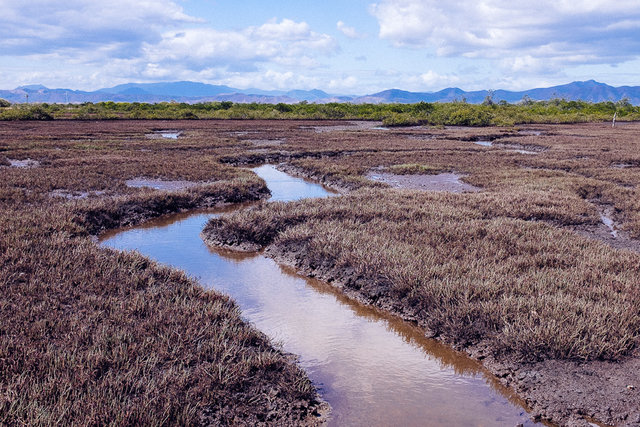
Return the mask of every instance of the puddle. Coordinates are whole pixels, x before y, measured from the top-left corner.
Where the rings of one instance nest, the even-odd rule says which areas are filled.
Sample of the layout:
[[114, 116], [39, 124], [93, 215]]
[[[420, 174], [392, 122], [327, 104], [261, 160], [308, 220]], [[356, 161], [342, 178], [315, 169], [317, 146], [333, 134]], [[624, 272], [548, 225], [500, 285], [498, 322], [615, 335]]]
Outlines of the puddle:
[[490, 147], [494, 145], [493, 144], [491, 141], [477, 140], [479, 141], [473, 141], [474, 144], [486, 147]]
[[135, 178], [126, 181], [126, 185], [129, 187], [138, 188], [149, 188], [157, 190], [176, 191], [187, 189], [201, 184], [203, 183], [180, 180], [167, 180], [143, 178]]
[[177, 139], [182, 135], [182, 131], [176, 130], [161, 130], [159, 131], [154, 131], [154, 133], [148, 134], [146, 134], [146, 137], [150, 139]]
[[612, 166], [610, 167], [615, 168], [622, 169], [631, 168], [635, 166], [634, 164], [628, 163], [615, 163], [610, 165]]
[[514, 152], [527, 155], [535, 155], [539, 154], [543, 151], [545, 151], [545, 148], [541, 147], [516, 144], [499, 144], [495, 146], [505, 149], [507, 151]]
[[462, 176], [454, 173], [442, 173], [434, 175], [400, 175], [383, 172], [369, 172], [366, 177], [373, 181], [385, 183], [395, 188], [410, 189], [428, 191], [432, 191], [451, 192], [455, 193], [480, 191], [482, 189], [460, 181]]
[[260, 131], [254, 130], [244, 130], [242, 131], [231, 131], [227, 133], [229, 136], [234, 137], [239, 137], [261, 133]]
[[318, 133], [341, 131], [366, 130], [388, 130], [388, 128], [382, 126], [382, 122], [378, 121], [350, 121], [343, 125], [319, 126], [301, 126], [300, 129], [312, 130]]
[[30, 159], [20, 160], [6, 159], [10, 163], [10, 167], [21, 168], [29, 168], [38, 167], [40, 164], [40, 162], [35, 160]]
[[428, 135], [419, 135], [413, 134], [411, 135], [407, 135], [408, 140], [409, 139], [416, 140], [432, 140], [436, 139], [436, 136], [427, 134]]
[[613, 209], [609, 207], [604, 209], [604, 211], [600, 213], [600, 217], [602, 222], [608, 229], [610, 233], [613, 238], [618, 238], [618, 232], [615, 226], [615, 223], [612, 218], [612, 213]]
[[[290, 352], [299, 356], [299, 361], [332, 409], [328, 425], [476, 426], [532, 424], [520, 401], [475, 361], [433, 340], [425, 338], [421, 330], [408, 323], [348, 299], [326, 283], [297, 275], [291, 269], [278, 266], [273, 260], [259, 254], [239, 254], [207, 247], [198, 235], [209, 219], [217, 213], [199, 213], [173, 215], [149, 222], [138, 227], [112, 232], [100, 238], [103, 246], [125, 250], [136, 250], [155, 260], [181, 269], [199, 280], [202, 286], [228, 294], [240, 305], [244, 317]], [[320, 186], [285, 174], [268, 165], [253, 170], [266, 181], [273, 195], [272, 200], [287, 201], [310, 197], [326, 197], [331, 195]], [[244, 206], [234, 206], [226, 210], [240, 209]]]
[[514, 152], [522, 154], [531, 155], [535, 155], [545, 150], [542, 146], [537, 151], [530, 148], [535, 146], [528, 146], [517, 144], [501, 143], [495, 144], [491, 141], [485, 140], [479, 140], [477, 141], [472, 141], [474, 144], [486, 147], [494, 147], [503, 149], [507, 151]]
[[516, 152], [522, 154], [531, 155], [535, 155], [539, 154], [539, 152], [531, 151], [520, 149], [515, 149], [513, 150], [508, 150], [511, 151]]
[[537, 130], [520, 130], [519, 129], [518, 134], [523, 135], [537, 136], [541, 136], [543, 133], [543, 131]]

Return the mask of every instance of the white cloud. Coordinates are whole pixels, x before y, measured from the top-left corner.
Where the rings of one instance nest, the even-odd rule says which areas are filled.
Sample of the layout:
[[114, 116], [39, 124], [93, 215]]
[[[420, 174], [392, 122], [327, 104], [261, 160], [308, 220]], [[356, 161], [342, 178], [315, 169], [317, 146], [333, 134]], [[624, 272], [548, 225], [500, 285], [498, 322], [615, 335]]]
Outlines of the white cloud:
[[[0, 9], [6, 6], [6, 14], [0, 15], [0, 57], [8, 59], [16, 67], [4, 69], [0, 81], [14, 81], [22, 84], [36, 81], [57, 86], [62, 81], [75, 88], [89, 89], [129, 81], [186, 80], [219, 81], [233, 77], [254, 87], [259, 84], [274, 88], [284, 87], [285, 82], [300, 83], [305, 87], [318, 82], [297, 78], [302, 70], [321, 67], [320, 58], [337, 52], [339, 46], [331, 36], [313, 31], [307, 23], [286, 19], [278, 20], [272, 19], [261, 25], [235, 30], [218, 30], [204, 25], [200, 20], [187, 16], [175, 2], [166, 0], [149, 0], [142, 2], [130, 2], [123, 0], [105, 0], [101, 2], [90, 0], [69, 0], [61, 7], [52, 1], [35, 0], [27, 5], [15, 5], [12, 1], [0, 0]], [[18, 64], [49, 64], [46, 70], [30, 72], [29, 66], [18, 68]], [[6, 28], [18, 27], [23, 20], [24, 25], [13, 33]], [[252, 85], [247, 82], [253, 78], [257, 79]]]
[[11, 54], [22, 55], [94, 49], [110, 45], [113, 54], [123, 57], [136, 55], [142, 43], [157, 40], [163, 28], [199, 22], [200, 20], [185, 14], [181, 6], [171, 0], [150, 0], [142, 1], [118, 0], [67, 0], [63, 2], [55, 0], [32, 0], [26, 1], [0, 0], [0, 51], [6, 55]]
[[421, 74], [412, 80], [419, 82], [423, 87], [428, 88], [432, 90], [437, 90], [445, 87], [449, 87], [457, 85], [461, 83], [461, 79], [457, 75], [451, 74], [442, 75], [431, 70]]
[[333, 79], [329, 81], [328, 88], [332, 90], [345, 91], [350, 91], [356, 88], [360, 82], [357, 77], [351, 75], [347, 76], [337, 79]]
[[614, 2], [602, 0], [540, 0], [533, 2], [526, 0], [462, 0], [454, 2], [443, 2], [439, 0], [382, 0], [371, 6], [370, 12], [378, 19], [380, 28], [379, 37], [392, 41], [395, 45], [430, 49], [440, 56], [461, 56], [469, 58], [503, 59], [502, 64], [516, 70], [524, 70], [529, 64], [539, 69], [541, 61], [547, 69], [569, 65], [625, 62], [638, 57], [640, 50], [640, 3], [636, 0], [622, 0]]
[[361, 34], [358, 33], [356, 29], [352, 27], [347, 25], [342, 21], [338, 21], [336, 26], [339, 31], [349, 38], [354, 39], [360, 39], [365, 38], [365, 36]]
[[233, 87], [244, 88], [248, 88], [253, 87], [275, 89], [288, 90], [295, 88], [315, 88], [320, 84], [319, 80], [315, 77], [289, 71], [282, 72], [269, 69], [270, 70], [248, 73], [226, 74], [220, 82]]
[[305, 22], [297, 23], [287, 19], [277, 22], [273, 20], [259, 27], [250, 27], [237, 31], [221, 31], [210, 28], [194, 28], [164, 33], [159, 43], [145, 43], [144, 48], [144, 58], [155, 63], [180, 62], [194, 69], [200, 69], [212, 66], [254, 69], [257, 64], [267, 62], [289, 66], [308, 67], [316, 66], [315, 56], [327, 55], [336, 51], [337, 45], [334, 39], [328, 35], [313, 32]]

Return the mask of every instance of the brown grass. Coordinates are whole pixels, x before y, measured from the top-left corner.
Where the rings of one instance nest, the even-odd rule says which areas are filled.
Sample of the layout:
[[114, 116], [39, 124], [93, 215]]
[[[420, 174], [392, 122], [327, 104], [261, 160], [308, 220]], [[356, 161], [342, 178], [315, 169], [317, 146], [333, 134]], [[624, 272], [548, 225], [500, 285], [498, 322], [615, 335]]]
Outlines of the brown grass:
[[[63, 424], [96, 425], [288, 424], [315, 423], [312, 413], [318, 408], [317, 394], [307, 377], [290, 358], [241, 318], [238, 307], [229, 298], [204, 290], [181, 273], [160, 266], [136, 254], [98, 248], [89, 236], [104, 229], [140, 222], [151, 217], [180, 210], [258, 199], [266, 195], [265, 183], [252, 173], [221, 164], [217, 153], [227, 153], [229, 140], [203, 126], [179, 141], [149, 140], [143, 134], [160, 123], [102, 123], [0, 124], [2, 154], [11, 159], [31, 158], [40, 162], [38, 167], [26, 168], [0, 167], [0, 284], [3, 296], [0, 306], [0, 425], [42, 425]], [[139, 176], [202, 182], [186, 191], [166, 192], [126, 187], [125, 180]], [[56, 189], [79, 198], [53, 197]]]
[[[488, 342], [496, 354], [506, 353], [524, 360], [557, 359], [617, 359], [638, 346], [638, 256], [580, 237], [569, 230], [594, 228], [600, 223], [599, 210], [602, 204], [613, 205], [616, 225], [634, 236], [640, 235], [637, 187], [640, 183], [638, 123], [618, 128], [595, 124], [579, 126], [536, 126], [543, 134], [520, 133], [518, 129], [416, 129], [380, 132], [369, 131], [329, 133], [312, 144], [343, 153], [328, 159], [302, 158], [289, 161], [294, 169], [335, 186], [363, 189], [345, 198], [265, 206], [212, 221], [207, 230], [210, 241], [231, 246], [246, 241], [269, 247], [273, 254], [307, 271], [346, 282], [346, 286], [370, 302], [399, 311], [422, 323], [434, 333], [462, 346]], [[465, 181], [485, 190], [477, 194], [456, 195], [364, 190], [376, 186], [364, 177], [373, 167], [395, 173], [431, 173], [435, 171], [453, 171], [465, 174]], [[482, 147], [471, 143], [476, 140], [493, 140], [494, 147]], [[313, 142], [301, 138], [296, 145], [307, 150]], [[534, 155], [512, 151], [523, 148], [537, 151]]]
[[[251, 173], [231, 165], [286, 161], [288, 168], [355, 193], [339, 198], [264, 206], [226, 217], [208, 227], [211, 239], [231, 245], [248, 241], [270, 246], [271, 254], [327, 279], [344, 282], [346, 291], [417, 321], [436, 335], [462, 346], [486, 343], [494, 354], [525, 359], [617, 359], [638, 346], [638, 256], [575, 235], [571, 230], [598, 226], [601, 205], [613, 206], [613, 218], [624, 232], [640, 237], [640, 144], [638, 123], [612, 128], [605, 124], [534, 127], [543, 134], [520, 133], [517, 128], [413, 128], [386, 131], [344, 126], [319, 134], [313, 127], [336, 125], [332, 122], [256, 121], [197, 121], [53, 122], [0, 123], [0, 287], [0, 424], [107, 424], [257, 424], [297, 424], [316, 409], [316, 396], [306, 376], [262, 335], [240, 320], [237, 307], [225, 297], [203, 291], [184, 276], [138, 256], [97, 248], [89, 236], [107, 228], [136, 223], [163, 213], [265, 197], [264, 183]], [[398, 173], [458, 172], [484, 192], [455, 195], [395, 191], [365, 178], [372, 168]], [[126, 187], [126, 180], [140, 177], [197, 182], [190, 190], [166, 192]], [[144, 135], [160, 129], [182, 129], [179, 140], [149, 139]], [[8, 160], [36, 160], [39, 165], [27, 168], [8, 167]], [[492, 140], [494, 147], [475, 146], [473, 140]], [[513, 151], [522, 148], [540, 153], [531, 156]]]
[[[523, 221], [521, 217], [530, 215], [562, 223], [581, 220], [550, 206], [521, 205], [519, 200], [496, 199], [490, 195], [480, 194], [461, 195], [373, 190], [362, 190], [342, 198], [298, 202], [294, 204], [269, 204], [212, 220], [204, 232], [218, 242], [229, 245], [247, 241], [270, 247], [271, 251], [313, 274], [340, 281], [371, 303], [395, 309], [419, 321], [434, 335], [463, 346], [487, 342], [498, 353], [504, 353], [528, 360], [558, 359], [614, 359], [627, 353], [638, 344], [640, 323], [637, 278], [640, 273], [640, 255], [612, 251], [609, 247], [538, 222]], [[508, 209], [517, 204], [520, 210]]]

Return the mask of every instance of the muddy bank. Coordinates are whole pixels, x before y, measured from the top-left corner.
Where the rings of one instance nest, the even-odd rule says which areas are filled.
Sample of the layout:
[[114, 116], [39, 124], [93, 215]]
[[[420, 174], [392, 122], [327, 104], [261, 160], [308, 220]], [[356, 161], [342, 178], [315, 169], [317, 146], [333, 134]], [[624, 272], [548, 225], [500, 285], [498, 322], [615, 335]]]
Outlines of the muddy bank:
[[76, 223], [88, 230], [90, 234], [96, 235], [110, 229], [134, 225], [165, 214], [180, 212], [191, 209], [221, 207], [228, 204], [260, 200], [269, 197], [269, 191], [264, 183], [256, 182], [238, 186], [228, 181], [221, 181], [181, 191], [167, 191], [147, 190], [139, 194], [128, 196], [103, 197], [96, 200], [78, 205], [74, 219]]
[[[489, 348], [482, 343], [476, 346], [459, 348], [478, 360], [505, 385], [513, 389], [529, 406], [533, 419], [546, 421], [552, 424], [572, 426], [589, 426], [588, 418], [607, 425], [640, 425], [640, 358], [630, 357], [618, 362], [595, 361], [583, 363], [579, 362], [551, 360], [537, 363], [523, 363], [514, 359], [496, 359]], [[385, 296], [369, 282], [360, 277], [355, 276], [353, 271], [347, 269], [339, 270], [329, 263], [318, 265], [310, 264], [303, 248], [281, 247], [276, 244], [268, 246], [263, 253], [281, 264], [291, 266], [304, 275], [325, 281], [349, 297], [361, 303], [374, 306], [408, 321], [413, 322], [424, 328], [420, 315], [411, 307]], [[227, 241], [224, 246], [230, 249], [255, 251], [260, 245], [234, 245]], [[224, 242], [208, 237], [204, 240], [209, 244], [219, 245]], [[430, 332], [425, 327], [425, 335], [430, 336]]]
[[[438, 200], [444, 204], [443, 211], [454, 225], [471, 212], [461, 213], [462, 205], [455, 205], [469, 197], [457, 195], [393, 192], [387, 206], [374, 201], [381, 191], [367, 191], [346, 196], [354, 199], [353, 204], [343, 199], [329, 199], [321, 202], [257, 207], [233, 218], [227, 217], [205, 228], [206, 239], [233, 247], [237, 241], [249, 240], [266, 248], [266, 254], [279, 262], [292, 266], [307, 276], [321, 278], [350, 297], [398, 315], [421, 326], [427, 335], [457, 346], [482, 362], [506, 384], [513, 388], [532, 407], [534, 416], [564, 425], [587, 425], [586, 417], [592, 417], [600, 422], [616, 424], [632, 423], [640, 404], [635, 387], [640, 380], [635, 353], [619, 352], [627, 355], [618, 362], [578, 362], [579, 357], [598, 360], [598, 353], [567, 355], [542, 351], [538, 346], [564, 339], [568, 346], [579, 346], [589, 341], [591, 334], [582, 334], [582, 319], [574, 324], [562, 323], [557, 338], [555, 332], [541, 342], [535, 335], [526, 335], [529, 329], [555, 327], [530, 309], [543, 313], [546, 309], [541, 301], [553, 302], [554, 298], [559, 298], [558, 316], [548, 317], [555, 322], [573, 314], [573, 303], [589, 312], [600, 313], [599, 305], [587, 306], [564, 298], [567, 293], [578, 293], [591, 282], [600, 283], [592, 268], [567, 270], [568, 276], [562, 276], [563, 267], [577, 259], [609, 257], [616, 272], [628, 265], [630, 274], [634, 274], [635, 255], [622, 253], [613, 255], [601, 244], [593, 244], [594, 253], [572, 248], [592, 248], [592, 244], [571, 234], [529, 223], [501, 220], [485, 225], [475, 233], [473, 224], [438, 227], [428, 226], [433, 221], [439, 225], [440, 209], [431, 217], [425, 215]], [[521, 299], [524, 309], [512, 324], [516, 334], [496, 339], [502, 328], [495, 330], [479, 308], [465, 309], [472, 301], [463, 299], [461, 306], [453, 311], [446, 308], [459, 300], [446, 297], [452, 290], [449, 283], [460, 282], [461, 296], [468, 283], [474, 285], [469, 292], [478, 292], [489, 283], [501, 283], [501, 277], [515, 277], [504, 282], [507, 287], [491, 288], [499, 298], [485, 298], [478, 293], [473, 299], [500, 310], [513, 298], [510, 289], [516, 287], [522, 292], [530, 292], [520, 286], [525, 283], [540, 284], [530, 297]], [[633, 278], [623, 272], [604, 281], [602, 292], [614, 285], [625, 295], [624, 280], [633, 287]], [[508, 236], [535, 231], [520, 248], [511, 252], [503, 248], [512, 247]], [[611, 314], [618, 319], [604, 329], [603, 344], [611, 346], [616, 327], [625, 313]], [[463, 253], [470, 254], [471, 264], [463, 260], [459, 266], [437, 260], [449, 254], [462, 258]], [[391, 244], [392, 234], [402, 233], [410, 227], [407, 247]], [[389, 218], [388, 234], [375, 232], [367, 227], [379, 224], [383, 216]], [[556, 247], [543, 241], [560, 242], [568, 253], [567, 257], [558, 256]], [[491, 277], [491, 271], [502, 269], [506, 263], [505, 256], [513, 260], [513, 267]], [[413, 229], [403, 215], [425, 225]], [[430, 257], [435, 259], [435, 267], [420, 268]], [[426, 276], [425, 282], [412, 289], [407, 285]], [[504, 344], [521, 346], [519, 352], [506, 349]], [[589, 273], [571, 285], [572, 276]], [[422, 255], [416, 241], [423, 242], [426, 248]], [[468, 233], [469, 239], [454, 237], [458, 233]], [[462, 324], [468, 312], [472, 322]], [[597, 295], [584, 291], [590, 300]], [[551, 297], [541, 296], [537, 292], [548, 292]], [[612, 296], [605, 305], [615, 305]], [[441, 324], [450, 318], [453, 325]], [[554, 279], [561, 288], [550, 284]], [[419, 299], [424, 288], [424, 300]], [[634, 340], [633, 330], [628, 339]], [[548, 276], [538, 275], [545, 270]], [[442, 248], [433, 252], [429, 248]], [[442, 243], [446, 238], [449, 246]]]
[[630, 233], [622, 228], [620, 223], [616, 218], [616, 212], [615, 207], [609, 204], [605, 204], [597, 200], [591, 200], [591, 202], [596, 208], [600, 216], [601, 222], [597, 224], [585, 224], [568, 227], [567, 228], [582, 236], [603, 242], [616, 249], [621, 249], [628, 250], [640, 253], [640, 240], [633, 238]]

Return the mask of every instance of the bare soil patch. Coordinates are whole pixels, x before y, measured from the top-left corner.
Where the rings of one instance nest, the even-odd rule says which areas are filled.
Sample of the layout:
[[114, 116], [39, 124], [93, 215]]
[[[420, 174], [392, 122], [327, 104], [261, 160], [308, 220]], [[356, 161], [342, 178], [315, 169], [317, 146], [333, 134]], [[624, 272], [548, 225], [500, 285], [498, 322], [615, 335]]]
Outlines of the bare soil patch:
[[437, 191], [457, 193], [481, 191], [481, 189], [473, 186], [461, 181], [462, 176], [454, 173], [443, 173], [431, 175], [400, 175], [384, 172], [372, 171], [367, 174], [368, 178], [374, 181], [383, 183], [395, 188], [428, 191]]
[[9, 164], [11, 167], [20, 168], [29, 168], [36, 167], [40, 165], [40, 162], [36, 160], [31, 159], [17, 160], [12, 159], [8, 159]]
[[132, 179], [126, 181], [126, 185], [133, 188], [148, 188], [157, 190], [172, 191], [178, 191], [198, 186], [203, 183], [180, 180], [166, 180], [146, 178], [141, 177]]

